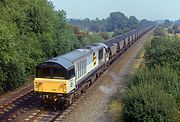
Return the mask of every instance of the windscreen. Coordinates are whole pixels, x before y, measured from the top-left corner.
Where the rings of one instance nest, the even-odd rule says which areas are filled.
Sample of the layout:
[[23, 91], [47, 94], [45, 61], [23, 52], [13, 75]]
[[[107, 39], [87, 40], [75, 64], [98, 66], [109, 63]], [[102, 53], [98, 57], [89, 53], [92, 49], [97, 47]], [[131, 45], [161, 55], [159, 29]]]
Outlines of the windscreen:
[[66, 79], [67, 77], [67, 72], [64, 68], [58, 67], [40, 67], [38, 68], [37, 69], [37, 76], [38, 78], [42, 78], [57, 79]]

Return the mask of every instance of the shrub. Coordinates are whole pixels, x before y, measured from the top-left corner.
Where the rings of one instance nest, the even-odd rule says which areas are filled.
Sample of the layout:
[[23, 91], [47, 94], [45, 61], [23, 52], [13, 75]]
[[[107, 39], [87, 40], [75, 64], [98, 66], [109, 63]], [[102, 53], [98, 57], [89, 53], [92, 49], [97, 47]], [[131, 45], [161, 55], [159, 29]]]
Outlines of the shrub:
[[149, 69], [145, 68], [141, 70], [136, 73], [131, 77], [129, 79], [127, 82], [127, 86], [130, 88], [134, 86], [138, 86], [139, 84], [146, 83], [154, 83], [160, 86], [161, 86], [162, 89], [173, 96], [177, 101], [177, 103], [180, 103], [180, 92], [179, 94], [180, 88], [180, 83], [179, 81], [180, 79], [177, 72], [173, 70], [168, 67], [156, 67], [152, 69]]
[[180, 72], [180, 39], [176, 38], [168, 37], [155, 37], [152, 41], [150, 46], [147, 46], [147, 50], [145, 54], [145, 68], [137, 72], [126, 81], [128, 88], [123, 97], [125, 105], [124, 110], [124, 121], [153, 121], [157, 122], [162, 121], [178, 121], [180, 101], [180, 76], [179, 78]]
[[154, 34], [156, 36], [165, 36], [166, 35], [166, 31], [163, 27], [159, 26], [159, 27], [155, 29]]
[[64, 11], [56, 11], [53, 6], [52, 3], [47, 0], [4, 0], [0, 2], [1, 7], [0, 9], [1, 13], [0, 32], [0, 92], [3, 92], [3, 90], [11, 90], [16, 87], [23, 83], [26, 77], [24, 77], [34, 73], [36, 65], [43, 61], [47, 59], [61, 54], [69, 51], [73, 50], [76, 46], [77, 39], [66, 23], [65, 15]]
[[169, 121], [173, 121], [176, 116], [176, 108], [175, 100], [172, 96], [168, 94], [163, 90], [162, 90], [160, 86], [154, 83], [142, 83], [137, 86], [134, 86], [127, 90], [123, 98], [125, 104], [124, 111], [124, 120], [128, 122], [139, 121], [150, 121], [154, 122]]
[[156, 65], [163, 66], [169, 66], [175, 70], [179, 73], [180, 73], [180, 43], [180, 39], [176, 38], [166, 37], [157, 37], [153, 39], [151, 43], [151, 46], [147, 48], [147, 50], [145, 54], [145, 64], [150, 68], [152, 68], [156, 66]]

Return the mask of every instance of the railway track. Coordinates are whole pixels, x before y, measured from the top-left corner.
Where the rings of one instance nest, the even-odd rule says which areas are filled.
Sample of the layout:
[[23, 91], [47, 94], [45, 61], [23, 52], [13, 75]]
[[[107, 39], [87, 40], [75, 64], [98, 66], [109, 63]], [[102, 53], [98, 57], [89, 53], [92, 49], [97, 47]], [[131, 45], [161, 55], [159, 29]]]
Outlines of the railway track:
[[89, 88], [86, 92], [82, 93], [82, 95], [77, 99], [66, 109], [59, 110], [55, 111], [54, 109], [45, 109], [37, 110], [36, 112], [32, 112], [31, 115], [30, 115], [26, 118], [22, 119], [25, 121], [30, 122], [52, 122], [57, 121], [57, 122], [61, 121], [70, 114], [71, 111], [76, 108], [77, 104], [78, 104], [84, 100], [87, 95], [88, 97], [88, 93], [89, 94], [91, 89], [95, 86], [97, 82], [96, 82], [90, 87]]
[[54, 122], [55, 119], [60, 116], [63, 112], [63, 110], [61, 111], [55, 111], [52, 109], [48, 109], [50, 110], [42, 110], [38, 111], [35, 115], [34, 113], [34, 116], [30, 116], [26, 119], [24, 119], [24, 121], [33, 122]]
[[35, 101], [36, 97], [34, 96], [33, 89], [33, 85], [31, 84], [29, 85], [27, 85], [27, 86], [16, 91], [12, 92], [8, 94], [2, 95], [0, 99], [0, 121], [10, 121], [17, 117], [19, 113], [23, 113], [25, 110], [22, 109], [26, 106], [27, 106]]
[[22, 109], [26, 106], [27, 106], [32, 103], [36, 100], [36, 96], [35, 98], [33, 91], [31, 91], [29, 92], [24, 95], [21, 95], [23, 96], [17, 98], [1, 107], [0, 110], [0, 120], [3, 121], [10, 121], [17, 117], [17, 116], [19, 113], [23, 113], [24, 110]]
[[33, 84], [29, 84], [31, 85], [28, 85], [25, 87], [19, 90], [12, 92], [9, 94], [2, 95], [0, 99], [0, 109], [4, 107], [6, 105], [10, 103], [23, 96], [27, 94], [32, 91], [33, 87]]

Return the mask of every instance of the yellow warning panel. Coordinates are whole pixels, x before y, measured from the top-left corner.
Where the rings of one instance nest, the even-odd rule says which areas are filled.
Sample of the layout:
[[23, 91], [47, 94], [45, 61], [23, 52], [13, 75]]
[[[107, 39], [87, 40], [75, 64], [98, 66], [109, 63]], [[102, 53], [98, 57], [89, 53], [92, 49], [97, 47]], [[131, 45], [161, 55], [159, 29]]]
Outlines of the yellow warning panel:
[[62, 93], [67, 94], [68, 92], [68, 80], [51, 79], [42, 78], [35, 78], [34, 83], [34, 91], [41, 92], [57, 93]]
[[97, 54], [93, 53], [93, 61], [94, 67], [96, 64], [96, 55]]

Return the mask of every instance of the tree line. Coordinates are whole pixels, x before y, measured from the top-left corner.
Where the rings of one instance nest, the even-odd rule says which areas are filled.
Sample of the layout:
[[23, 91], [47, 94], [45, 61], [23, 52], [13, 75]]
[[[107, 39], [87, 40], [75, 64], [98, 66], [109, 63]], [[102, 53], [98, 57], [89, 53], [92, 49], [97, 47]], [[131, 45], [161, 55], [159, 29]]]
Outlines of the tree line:
[[[173, 34], [179, 34], [180, 32], [180, 19], [175, 21], [171, 21], [167, 19], [164, 21], [165, 22], [160, 24], [160, 27], [157, 28], [161, 29], [159, 28], [162, 28], [161, 31], [162, 32], [165, 31], [163, 32], [167, 31], [163, 29], [165, 28], [163, 27], [167, 28], [168, 33]], [[158, 31], [160, 32], [159, 30]]]
[[78, 26], [82, 29], [89, 31], [96, 32], [115, 32], [115, 35], [113, 36], [116, 36], [123, 33], [127, 32], [138, 27], [144, 27], [149, 25], [153, 25], [156, 23], [147, 20], [145, 19], [140, 21], [134, 16], [132, 16], [128, 17], [124, 14], [120, 12], [114, 12], [110, 13], [109, 17], [99, 20], [101, 19], [97, 18], [94, 20], [90, 20], [89, 18], [81, 19], [83, 20], [77, 19], [68, 19], [68, 22], [69, 24]]

